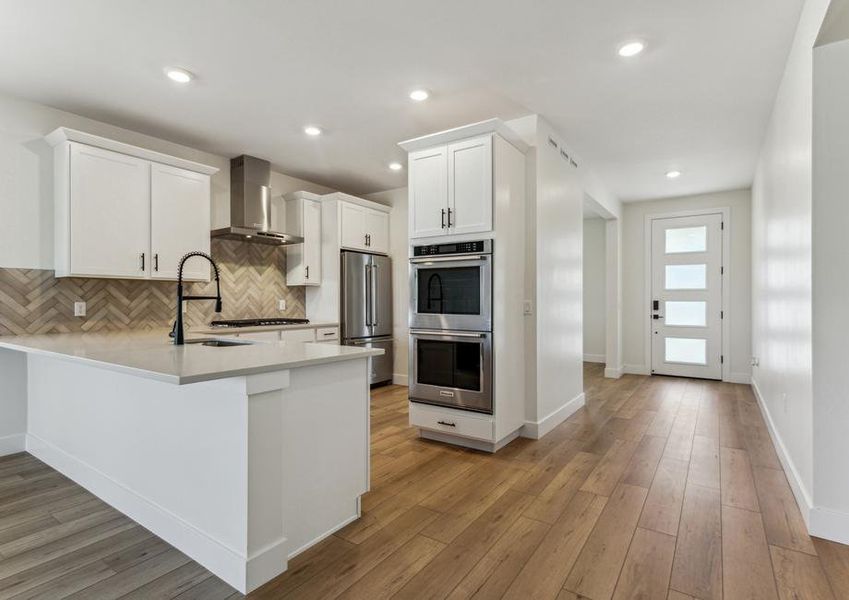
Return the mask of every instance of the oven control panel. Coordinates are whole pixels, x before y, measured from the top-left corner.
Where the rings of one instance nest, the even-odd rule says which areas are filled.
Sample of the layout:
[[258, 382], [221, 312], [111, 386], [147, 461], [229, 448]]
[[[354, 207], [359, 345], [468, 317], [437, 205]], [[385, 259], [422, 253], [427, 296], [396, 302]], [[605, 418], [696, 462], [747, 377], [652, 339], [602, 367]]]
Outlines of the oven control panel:
[[492, 240], [480, 240], [478, 241], [459, 242], [453, 243], [437, 244], [413, 247], [413, 257], [430, 256], [459, 255], [477, 253], [492, 253]]

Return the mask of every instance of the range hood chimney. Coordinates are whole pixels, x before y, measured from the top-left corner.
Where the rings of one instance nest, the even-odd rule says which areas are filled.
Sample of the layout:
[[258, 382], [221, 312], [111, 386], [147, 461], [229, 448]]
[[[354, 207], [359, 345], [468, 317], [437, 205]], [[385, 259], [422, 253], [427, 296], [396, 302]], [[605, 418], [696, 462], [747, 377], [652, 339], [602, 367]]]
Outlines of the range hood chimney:
[[302, 237], [274, 231], [271, 227], [271, 207], [270, 162], [246, 155], [242, 155], [231, 159], [230, 210], [230, 226], [214, 230], [210, 233], [214, 238], [233, 239], [249, 242], [277, 245], [285, 245], [303, 243]]

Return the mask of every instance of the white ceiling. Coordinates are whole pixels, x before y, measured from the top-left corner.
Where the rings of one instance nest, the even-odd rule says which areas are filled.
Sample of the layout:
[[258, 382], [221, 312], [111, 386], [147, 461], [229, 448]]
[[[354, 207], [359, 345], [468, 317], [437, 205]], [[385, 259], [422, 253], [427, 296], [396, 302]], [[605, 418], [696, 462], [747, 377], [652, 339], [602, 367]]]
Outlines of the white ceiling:
[[[247, 153], [270, 159], [277, 170], [358, 194], [403, 186], [407, 175], [388, 171], [387, 162], [404, 158], [397, 141], [495, 116], [508, 119], [532, 112], [544, 115], [623, 200], [655, 198], [748, 186], [803, 0], [670, 1], [666, 0], [428, 0], [289, 0], [278, 2], [254, 0], [0, 0], [0, 91], [226, 156]], [[197, 73], [197, 81], [182, 88], [162, 77], [165, 65], [179, 65]], [[645, 39], [649, 48], [638, 58], [623, 60], [615, 54], [618, 43], [631, 38]], [[431, 90], [432, 99], [416, 105], [406, 95], [418, 85]], [[320, 125], [327, 134], [307, 139], [301, 129], [308, 123]], [[663, 174], [674, 167], [684, 174], [672, 183]]]

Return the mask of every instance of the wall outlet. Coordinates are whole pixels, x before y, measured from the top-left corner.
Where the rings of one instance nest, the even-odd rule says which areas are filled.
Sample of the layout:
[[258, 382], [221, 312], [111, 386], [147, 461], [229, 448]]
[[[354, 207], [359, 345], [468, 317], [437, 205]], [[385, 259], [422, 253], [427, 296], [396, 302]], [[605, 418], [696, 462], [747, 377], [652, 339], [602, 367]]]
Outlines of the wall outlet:
[[759, 359], [756, 357], [752, 357], [751, 360], [751, 366], [755, 367], [759, 366]]
[[532, 315], [533, 313], [533, 308], [532, 303], [530, 300], [526, 300], [523, 304], [523, 311], [524, 315]]
[[74, 317], [85, 317], [87, 308], [86, 302], [82, 301], [77, 301], [79, 302], [74, 302]]
[[287, 307], [287, 304], [285, 299], [279, 299], [278, 302], [278, 310], [281, 311], [285, 311]]
[[185, 314], [187, 313], [188, 305], [188, 301], [185, 301], [185, 299], [182, 303], [182, 313]]

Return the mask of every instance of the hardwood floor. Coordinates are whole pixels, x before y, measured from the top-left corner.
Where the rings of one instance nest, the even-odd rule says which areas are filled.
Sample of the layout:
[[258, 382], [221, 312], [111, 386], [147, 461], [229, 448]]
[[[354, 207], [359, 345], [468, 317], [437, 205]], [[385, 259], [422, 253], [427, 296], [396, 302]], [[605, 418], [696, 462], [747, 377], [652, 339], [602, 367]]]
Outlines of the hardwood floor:
[[[748, 386], [674, 378], [626, 376], [618, 380], [603, 379], [601, 365], [585, 366], [587, 406], [541, 440], [518, 439], [494, 456], [421, 440], [407, 424], [406, 387], [376, 389], [372, 403], [372, 489], [363, 499], [363, 517], [291, 561], [288, 572], [248, 596], [252, 599], [495, 599], [724, 598], [839, 599], [849, 597], [849, 546], [809, 538], [754, 399]], [[0, 458], [0, 598], [169, 598], [210, 600], [242, 597], [203, 568], [32, 457], [22, 454]]]

